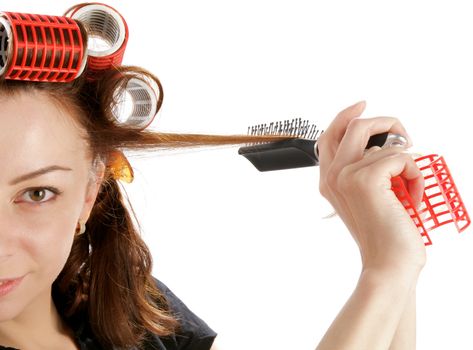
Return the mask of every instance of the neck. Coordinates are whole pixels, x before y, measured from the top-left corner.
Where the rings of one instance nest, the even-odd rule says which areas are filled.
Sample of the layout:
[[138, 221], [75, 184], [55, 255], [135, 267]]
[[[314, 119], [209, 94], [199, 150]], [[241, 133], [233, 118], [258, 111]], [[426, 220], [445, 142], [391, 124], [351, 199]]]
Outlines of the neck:
[[51, 294], [51, 288], [49, 288], [24, 308], [24, 310], [14, 318], [8, 321], [0, 322], [0, 345], [9, 346], [20, 348], [28, 348], [35, 344], [39, 346], [51, 343], [52, 340], [57, 341], [61, 338], [66, 337], [72, 337], [72, 333], [65, 324], [61, 318], [53, 301]]

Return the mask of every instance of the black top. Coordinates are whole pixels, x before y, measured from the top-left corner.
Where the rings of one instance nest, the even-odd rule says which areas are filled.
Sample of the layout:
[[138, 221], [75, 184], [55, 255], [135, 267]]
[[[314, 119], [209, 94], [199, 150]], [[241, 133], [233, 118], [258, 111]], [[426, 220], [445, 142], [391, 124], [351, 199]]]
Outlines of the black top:
[[[163, 337], [159, 337], [150, 333], [141, 349], [134, 348], [134, 350], [209, 350], [217, 334], [202, 320], [191, 311], [187, 307], [179, 298], [174, 295], [170, 289], [161, 282], [155, 279], [157, 287], [167, 299], [171, 312], [177, 317], [180, 323], [180, 329], [178, 333], [171, 336]], [[95, 339], [88, 322], [85, 320], [76, 325], [70, 325], [74, 333], [76, 342], [80, 346], [80, 350], [104, 350]], [[20, 350], [15, 348], [0, 346], [0, 350]]]

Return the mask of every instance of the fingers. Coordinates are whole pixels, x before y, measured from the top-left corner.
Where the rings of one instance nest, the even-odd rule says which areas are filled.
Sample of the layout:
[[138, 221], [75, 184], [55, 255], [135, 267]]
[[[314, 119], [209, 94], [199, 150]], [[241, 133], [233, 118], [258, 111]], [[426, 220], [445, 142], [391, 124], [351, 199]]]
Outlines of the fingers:
[[[385, 186], [389, 186], [391, 177], [397, 176], [401, 173], [406, 180], [408, 189], [415, 202], [420, 202], [423, 194], [424, 184], [423, 177], [412, 158], [399, 155], [406, 151], [404, 147], [392, 147], [381, 151], [381, 147], [373, 147], [365, 153], [365, 148], [371, 136], [380, 133], [389, 132], [405, 136], [408, 140], [407, 148], [411, 146], [412, 142], [404, 127], [398, 119], [390, 117], [381, 117], [366, 119], [359, 118], [365, 108], [366, 103], [362, 101], [347, 108], [340, 112], [321, 136], [318, 141], [319, 152], [321, 189], [329, 192], [327, 182], [332, 182], [345, 167], [351, 167], [350, 173], [372, 166], [376, 168], [385, 163], [391, 158], [396, 158], [384, 172], [380, 169], [378, 176], [378, 181], [384, 181]], [[370, 177], [374, 174], [366, 174]], [[400, 159], [405, 161], [400, 163]]]
[[[392, 168], [388, 169], [390, 173], [389, 179], [396, 176], [400, 175], [402, 179], [407, 181], [407, 189], [413, 201], [416, 208], [421, 203], [424, 191], [424, 187], [425, 183], [424, 178], [420, 170], [415, 162], [411, 156], [407, 154], [402, 154], [395, 160], [400, 160], [394, 164]], [[400, 170], [402, 166], [402, 170], [399, 174], [399, 168]], [[397, 173], [398, 175], [391, 175]]]
[[366, 105], [366, 101], [361, 101], [348, 107], [337, 114], [336, 118], [334, 119], [325, 132], [330, 134], [330, 136], [334, 136], [337, 141], [341, 140], [344, 134], [347, 127], [352, 120], [361, 116], [361, 115], [365, 109]]
[[374, 146], [365, 151], [365, 157], [373, 153], [382, 149], [382, 148], [378, 146]]
[[387, 189], [391, 189], [391, 178], [399, 176], [403, 179], [407, 189], [416, 207], [421, 203], [424, 191], [425, 181], [421, 172], [411, 155], [398, 148], [391, 148], [382, 150], [372, 150], [363, 160], [356, 164], [352, 171], [357, 174], [369, 184], [374, 186], [378, 183], [382, 184]]
[[384, 149], [375, 145], [365, 152], [363, 160], [359, 161], [355, 166], [358, 168], [364, 167], [374, 163], [384, 158], [398, 154], [406, 153], [406, 148], [402, 147], [392, 147]]
[[339, 169], [358, 161], [363, 158], [364, 151], [370, 137], [373, 135], [385, 132], [390, 132], [403, 135], [410, 139], [405, 129], [397, 118], [387, 117], [375, 117], [377, 118], [363, 119], [355, 119], [350, 122], [337, 150], [336, 154], [333, 160], [333, 166]]
[[341, 111], [334, 119], [329, 126], [319, 138], [317, 142], [317, 146], [319, 151], [319, 160], [321, 164], [321, 173], [325, 170], [324, 164], [330, 164], [338, 148], [338, 146], [344, 135], [347, 127], [351, 120], [352, 120], [362, 115], [366, 105], [365, 101], [361, 101]]

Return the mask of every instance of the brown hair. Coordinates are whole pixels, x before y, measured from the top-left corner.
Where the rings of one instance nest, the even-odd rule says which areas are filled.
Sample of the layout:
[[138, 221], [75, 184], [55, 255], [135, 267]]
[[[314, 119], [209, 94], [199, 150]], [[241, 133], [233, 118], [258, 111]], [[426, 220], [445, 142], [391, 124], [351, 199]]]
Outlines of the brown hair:
[[[130, 212], [126, 207], [118, 183], [107, 170], [87, 225], [86, 234], [75, 237], [70, 255], [63, 269], [53, 284], [53, 292], [65, 302], [56, 306], [67, 321], [82, 317], [88, 319], [95, 337], [105, 348], [141, 346], [147, 332], [162, 336], [170, 335], [178, 329], [178, 322], [169, 311], [165, 299], [156, 286], [152, 276], [152, 258], [149, 250], [133, 223], [131, 214], [136, 217], [129, 202]], [[113, 91], [119, 86], [124, 86], [132, 76], [144, 75], [153, 81], [162, 89], [158, 78], [142, 68], [121, 66], [105, 72], [93, 80], [81, 77], [70, 83], [46, 83], [0, 80], [0, 93], [8, 96], [23, 91], [41, 91], [49, 96], [62, 107], [73, 112], [74, 119], [85, 131], [91, 159], [95, 161], [100, 160], [105, 164], [115, 150], [147, 151], [192, 147], [232, 145], [285, 139], [289, 137], [273, 136], [174, 134], [133, 128], [116, 122], [111, 113], [117, 102]]]

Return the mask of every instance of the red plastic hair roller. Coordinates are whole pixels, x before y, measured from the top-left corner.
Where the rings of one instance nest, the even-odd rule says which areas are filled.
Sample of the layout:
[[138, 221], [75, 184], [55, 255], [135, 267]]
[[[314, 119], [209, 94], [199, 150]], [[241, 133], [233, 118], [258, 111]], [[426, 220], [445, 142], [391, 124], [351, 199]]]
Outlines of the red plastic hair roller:
[[128, 27], [123, 17], [113, 7], [99, 3], [85, 3], [76, 5], [67, 11], [65, 15], [82, 23], [85, 27], [88, 34], [88, 70], [95, 72], [102, 71], [121, 64], [128, 39]]
[[1, 12], [0, 17], [0, 75], [8, 79], [55, 82], [69, 82], [79, 76], [83, 71], [86, 61], [86, 50], [78, 24], [72, 19], [64, 17], [8, 12]]
[[391, 180], [393, 191], [404, 206], [418, 228], [424, 240], [424, 245], [431, 245], [432, 242], [429, 236], [428, 232], [446, 224], [454, 223], [459, 233], [462, 232], [471, 224], [470, 218], [456, 186], [454, 182], [444, 158], [434, 154], [418, 158], [415, 160], [424, 177], [425, 183], [425, 188], [421, 204], [416, 208], [400, 176], [395, 177]]

